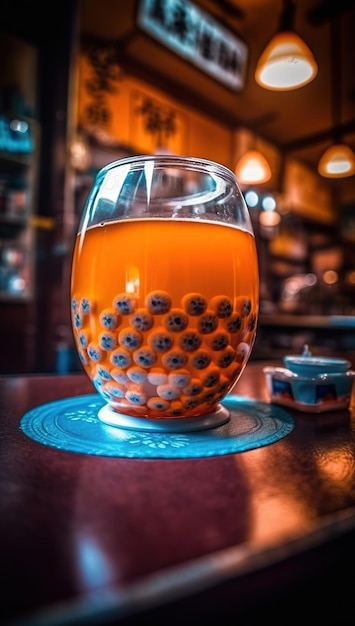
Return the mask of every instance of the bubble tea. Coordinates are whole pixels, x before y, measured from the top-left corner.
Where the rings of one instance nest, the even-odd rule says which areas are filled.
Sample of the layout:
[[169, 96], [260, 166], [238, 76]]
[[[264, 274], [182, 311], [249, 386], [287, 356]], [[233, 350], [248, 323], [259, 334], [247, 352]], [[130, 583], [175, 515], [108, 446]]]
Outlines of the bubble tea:
[[71, 309], [74, 338], [83, 367], [96, 389], [113, 411], [133, 417], [160, 419], [195, 417], [213, 412], [240, 376], [248, 360], [255, 338], [258, 314], [258, 265], [255, 241], [246, 208], [232, 173], [218, 164], [179, 157], [136, 157], [109, 165], [99, 173], [83, 214], [74, 247], [71, 284]]

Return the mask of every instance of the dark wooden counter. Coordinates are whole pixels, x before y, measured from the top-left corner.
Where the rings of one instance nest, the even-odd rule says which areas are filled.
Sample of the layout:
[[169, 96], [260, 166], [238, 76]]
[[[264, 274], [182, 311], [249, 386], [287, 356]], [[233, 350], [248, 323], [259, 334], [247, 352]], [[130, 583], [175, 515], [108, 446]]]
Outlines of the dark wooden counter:
[[[102, 457], [61, 451], [40, 444], [25, 436], [18, 426], [22, 415], [31, 408], [54, 399], [93, 392], [91, 384], [82, 373], [69, 376], [0, 377], [0, 433], [1, 451], [0, 474], [0, 576], [1, 604], [0, 623], [13, 626], [45, 626], [94, 624], [180, 624], [184, 619], [190, 623], [255, 624], [257, 619], [272, 619], [274, 624], [300, 624], [312, 613], [320, 624], [349, 624], [354, 622], [355, 561], [355, 410], [310, 415], [290, 411], [296, 423], [292, 433], [272, 445], [241, 453], [201, 459], [147, 460]], [[268, 402], [262, 363], [250, 362], [233, 392]]]

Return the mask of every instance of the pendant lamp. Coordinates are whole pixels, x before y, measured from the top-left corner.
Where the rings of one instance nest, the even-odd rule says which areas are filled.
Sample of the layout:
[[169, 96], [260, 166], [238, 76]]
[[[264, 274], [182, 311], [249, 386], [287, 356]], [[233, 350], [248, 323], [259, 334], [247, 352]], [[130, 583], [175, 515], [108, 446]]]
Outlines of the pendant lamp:
[[334, 144], [323, 153], [318, 165], [318, 171], [323, 177], [334, 178], [343, 178], [351, 176], [355, 173], [355, 156], [351, 148], [343, 144]]
[[255, 72], [255, 79], [258, 84], [264, 88], [276, 91], [287, 91], [299, 88], [311, 82], [315, 77], [318, 71], [318, 66], [311, 51], [305, 43], [296, 33], [293, 28], [295, 5], [294, 0], [284, 0], [284, 5], [280, 25], [280, 31], [274, 36], [266, 47], [257, 64]]
[[259, 184], [267, 182], [270, 179], [272, 175], [270, 167], [264, 156], [257, 150], [253, 149], [246, 152], [239, 160], [235, 169], [235, 172], [238, 182], [243, 185], [254, 184]]
[[341, 74], [341, 62], [340, 47], [339, 26], [338, 17], [331, 22], [331, 33], [332, 37], [331, 46], [332, 57], [331, 78], [331, 105], [334, 143], [323, 154], [318, 164], [318, 171], [321, 176], [329, 178], [342, 178], [349, 177], [355, 174], [355, 155], [352, 149], [341, 141], [341, 102], [342, 98], [341, 89], [342, 85]]

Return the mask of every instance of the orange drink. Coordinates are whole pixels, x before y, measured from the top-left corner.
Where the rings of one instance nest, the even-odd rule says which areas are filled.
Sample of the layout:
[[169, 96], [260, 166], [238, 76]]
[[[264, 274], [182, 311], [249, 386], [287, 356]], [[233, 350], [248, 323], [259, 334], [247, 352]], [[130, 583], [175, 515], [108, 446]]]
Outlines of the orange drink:
[[71, 300], [73, 334], [82, 365], [98, 391], [114, 411], [132, 416], [148, 418], [178, 418], [199, 416], [214, 410], [239, 377], [246, 364], [255, 339], [258, 313], [258, 263], [254, 236], [248, 229], [214, 220], [148, 217], [143, 219], [123, 219], [101, 222], [78, 234], [75, 244], [72, 267]]

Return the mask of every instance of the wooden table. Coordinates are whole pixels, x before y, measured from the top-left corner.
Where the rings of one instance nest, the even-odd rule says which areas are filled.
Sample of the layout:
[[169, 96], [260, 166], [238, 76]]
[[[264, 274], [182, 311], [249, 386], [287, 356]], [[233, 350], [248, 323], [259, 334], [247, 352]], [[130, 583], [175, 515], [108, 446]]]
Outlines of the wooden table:
[[[292, 432], [276, 443], [245, 452], [197, 459], [150, 459], [112, 458], [57, 450], [32, 440], [19, 429], [20, 418], [32, 407], [61, 398], [94, 392], [84, 373], [67, 376], [0, 377], [0, 434], [1, 450], [0, 473], [0, 554], [1, 624], [16, 626], [46, 626], [94, 624], [149, 624], [213, 623], [256, 624], [256, 619], [267, 618], [284, 625], [302, 623], [311, 610], [321, 624], [354, 624], [355, 557], [355, 410], [310, 415], [288, 410], [295, 420]], [[263, 369], [267, 363], [250, 362], [232, 393], [268, 402]]]

